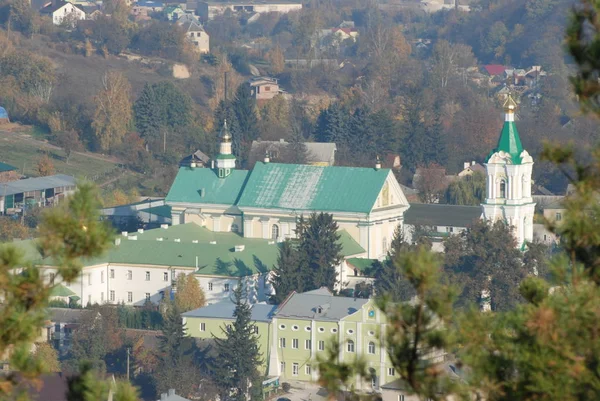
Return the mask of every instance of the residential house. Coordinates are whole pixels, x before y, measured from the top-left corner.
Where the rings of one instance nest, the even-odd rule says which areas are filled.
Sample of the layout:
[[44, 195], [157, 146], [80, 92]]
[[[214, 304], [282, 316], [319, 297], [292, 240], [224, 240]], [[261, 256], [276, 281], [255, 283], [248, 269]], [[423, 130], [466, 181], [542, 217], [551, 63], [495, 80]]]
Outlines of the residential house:
[[198, 22], [190, 21], [179, 23], [179, 20], [178, 23], [183, 29], [189, 42], [193, 44], [194, 48], [198, 53], [205, 54], [210, 52], [210, 39], [208, 34]]
[[142, 0], [137, 2], [132, 5], [131, 13], [135, 19], [147, 19], [151, 18], [152, 14], [159, 13], [163, 11], [164, 7], [164, 3], [159, 1], [146, 0]]
[[185, 11], [180, 5], [176, 4], [177, 5], [171, 5], [167, 6], [163, 9], [163, 13], [165, 17], [168, 21], [176, 21], [184, 15], [185, 15]]
[[54, 25], [68, 24], [71, 28], [76, 25], [77, 21], [86, 19], [86, 15], [83, 9], [79, 6], [72, 3], [60, 0], [58, 1], [54, 1], [40, 10], [40, 14], [51, 16]]
[[22, 213], [23, 209], [27, 207], [40, 207], [53, 206], [60, 200], [75, 192], [76, 186], [75, 177], [59, 174], [50, 176], [25, 179], [8, 182], [0, 184], [0, 211], [5, 214], [9, 214]]
[[82, 5], [82, 8], [86, 14], [86, 19], [89, 20], [97, 20], [101, 15], [102, 17], [103, 13], [100, 6], [96, 4], [90, 3], [85, 4], [87, 5]]
[[[408, 384], [403, 379], [399, 378], [381, 386], [380, 392], [381, 396], [381, 401], [419, 401], [422, 399], [411, 391], [410, 390]], [[464, 373], [452, 360], [444, 363], [440, 366], [441, 370], [441, 374], [445, 375], [450, 381], [462, 381], [464, 378]], [[448, 401], [457, 401], [460, 399], [452, 394], [444, 398]]]
[[10, 182], [18, 180], [21, 176], [18, 172], [18, 171], [17, 167], [4, 163], [0, 162], [0, 183], [3, 183]]
[[348, 28], [337, 27], [333, 28], [323, 29], [319, 31], [319, 39], [322, 47], [330, 47], [339, 48], [342, 43], [347, 40], [352, 40], [350, 41], [355, 42], [359, 35], [358, 29], [352, 28]]
[[400, 155], [396, 154], [389, 153], [384, 156], [384, 167], [396, 170], [400, 170], [402, 166], [401, 163], [401, 159]]
[[223, 14], [227, 10], [236, 13], [251, 13], [249, 14], [260, 13], [275, 12], [283, 14], [296, 10], [302, 9], [302, 2], [291, 0], [269, 1], [263, 1], [259, 2], [238, 0], [230, 0], [226, 1], [199, 1], [195, 12], [201, 17], [203, 21], [214, 19], [215, 16]]
[[405, 215], [404, 222], [404, 235], [406, 240], [410, 242], [415, 234], [419, 231], [428, 235], [433, 241], [432, 251], [443, 252], [443, 239], [452, 234], [458, 234], [462, 232], [472, 225], [475, 221], [480, 220], [482, 215], [482, 210], [480, 206], [464, 206], [440, 204], [425, 204], [411, 203]]
[[258, 100], [269, 100], [282, 92], [279, 87], [278, 81], [276, 78], [266, 77], [252, 77], [248, 82], [251, 91], [251, 95], [255, 97]]
[[372, 168], [303, 165], [271, 163], [267, 161], [257, 162], [251, 171], [240, 170], [235, 168], [235, 158], [231, 151], [231, 134], [224, 127], [220, 152], [215, 159], [215, 165], [212, 169], [181, 167], [166, 198], [166, 204], [172, 207], [172, 221], [173, 225], [193, 222], [214, 232], [239, 232], [246, 238], [257, 238], [278, 241], [296, 236], [295, 229], [298, 218], [316, 212], [331, 213], [340, 230], [345, 230], [366, 252], [364, 257], [375, 258], [386, 255], [396, 227], [401, 226], [408, 203], [392, 171], [377, 165]]
[[174, 389], [170, 389], [165, 393], [161, 393], [160, 398], [160, 399], [156, 401], [191, 401], [188, 399], [180, 396], [176, 394]]
[[179, 163], [179, 167], [209, 167], [210, 161], [210, 157], [198, 149], [197, 151], [190, 155], [182, 159]]
[[[267, 153], [272, 161], [285, 161], [286, 153], [289, 153], [289, 147], [291, 144], [283, 139], [277, 141], [266, 141], [258, 140], [252, 142], [249, 157], [249, 162], [252, 166], [258, 161], [262, 160]], [[336, 143], [304, 142], [307, 151], [306, 164], [317, 166], [331, 166], [335, 165]]]
[[[186, 334], [192, 337], [204, 340], [211, 340], [215, 337], [219, 338], [223, 338], [223, 330], [227, 330], [228, 326], [232, 324], [235, 319], [234, 315], [235, 305], [233, 302], [222, 302], [215, 304], [199, 308], [182, 314], [183, 321], [186, 330]], [[260, 352], [263, 356], [262, 373], [267, 374], [268, 355], [271, 350], [269, 333], [273, 332], [271, 326], [274, 311], [277, 306], [260, 303], [250, 305], [251, 309], [251, 318], [252, 322], [255, 326], [255, 332], [258, 336], [258, 344]]]
[[85, 317], [94, 312], [90, 310], [84, 309], [54, 308], [48, 308], [48, 318], [46, 326], [46, 333], [47, 341], [55, 347], [59, 352], [64, 353], [68, 350], [71, 344], [73, 335]]
[[[254, 304], [251, 311], [261, 352], [263, 356], [263, 370], [269, 378], [279, 378], [279, 381], [314, 382], [318, 379], [317, 358], [326, 352], [326, 344], [335, 337], [340, 343], [340, 362], [349, 362], [357, 358], [365, 359], [368, 371], [372, 373], [372, 379], [365, 383], [359, 380], [355, 384], [357, 389], [367, 391], [379, 390], [381, 385], [400, 378], [390, 362], [380, 336], [386, 332], [386, 316], [378, 309], [374, 300], [334, 296], [326, 287], [317, 290], [301, 293], [294, 292], [278, 306]], [[216, 304], [182, 314], [189, 335], [196, 338], [211, 339], [215, 336], [222, 337], [224, 329], [234, 320], [233, 315], [234, 305]], [[443, 360], [444, 353], [440, 351], [428, 356], [437, 361]]]
[[463, 170], [458, 173], [458, 177], [463, 177], [470, 176], [477, 172], [485, 175], [485, 167], [475, 161], [470, 161], [472, 162], [464, 162], [463, 166]]

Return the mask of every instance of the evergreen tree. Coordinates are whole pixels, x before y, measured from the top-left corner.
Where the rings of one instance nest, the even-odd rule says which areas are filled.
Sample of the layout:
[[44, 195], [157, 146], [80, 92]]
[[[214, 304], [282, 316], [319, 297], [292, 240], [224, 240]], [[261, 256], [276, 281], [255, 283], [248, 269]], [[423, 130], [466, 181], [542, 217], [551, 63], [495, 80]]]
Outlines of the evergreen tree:
[[440, 113], [436, 111], [435, 123], [427, 130], [428, 140], [428, 152], [425, 160], [429, 163], [435, 163], [441, 166], [445, 166], [448, 160], [448, 156], [445, 136], [444, 136]]
[[168, 81], [164, 81], [153, 84], [146, 84], [134, 106], [136, 126], [141, 136], [147, 140], [152, 139], [156, 140], [160, 135], [161, 128], [172, 128], [186, 126], [192, 122], [192, 106], [193, 102], [191, 98], [187, 93], [183, 92], [172, 83]]
[[214, 337], [218, 363], [214, 368], [214, 379], [220, 390], [221, 400], [233, 393], [236, 400], [244, 401], [249, 399], [250, 383], [255, 384], [260, 377], [258, 369], [262, 362], [261, 356], [258, 345], [258, 338], [255, 331], [255, 326], [251, 320], [251, 306], [246, 302], [241, 282], [234, 291], [234, 299], [235, 305], [234, 316], [235, 320], [232, 325], [222, 329], [225, 337], [221, 338]]
[[[248, 84], [241, 84], [238, 88], [234, 99], [231, 104], [237, 120], [237, 124], [239, 129], [238, 133], [237, 155], [243, 163], [246, 160], [250, 147], [252, 141], [258, 139], [259, 135], [259, 130], [257, 112], [256, 99], [252, 95]], [[231, 134], [235, 137], [234, 133]]]
[[[417, 233], [413, 233], [413, 239], [415, 239], [415, 243], [409, 243], [404, 236], [402, 229], [399, 225], [395, 231], [386, 260], [380, 261], [376, 261], [369, 269], [368, 274], [375, 276], [374, 288], [377, 295], [384, 295], [388, 296], [390, 301], [399, 302], [409, 301], [415, 294], [413, 287], [410, 284], [404, 273], [403, 268], [399, 261], [402, 255], [416, 250], [419, 246], [415, 244], [418, 242]], [[424, 244], [426, 249], [432, 248], [430, 244]]]
[[305, 267], [299, 254], [291, 240], [287, 240], [280, 246], [277, 264], [273, 270], [272, 283], [275, 290], [275, 295], [271, 298], [277, 304], [281, 303], [292, 291], [304, 292], [304, 279], [303, 272]]
[[336, 269], [340, 263], [342, 258], [341, 252], [342, 247], [339, 241], [340, 237], [337, 231], [338, 227], [331, 214], [321, 213], [312, 213], [308, 220], [301, 219], [297, 224], [299, 239], [299, 250], [302, 261], [302, 268], [304, 279], [304, 291], [308, 291], [322, 287], [326, 287], [333, 291], [337, 280], [337, 274]]
[[337, 103], [333, 103], [328, 108], [321, 111], [317, 120], [316, 129], [314, 136], [317, 142], [334, 142], [339, 146], [343, 146], [348, 145], [349, 139], [348, 131], [350, 127], [350, 121], [351, 119], [349, 113]]
[[[227, 126], [232, 137], [232, 150], [238, 159], [238, 161], [242, 161], [242, 149], [241, 140], [242, 136], [238, 122], [237, 116], [230, 101], [229, 102], [221, 101], [215, 111], [215, 135], [219, 137], [223, 128], [226, 119], [227, 122]], [[217, 139], [215, 143], [216, 149], [214, 150], [215, 154], [218, 153], [218, 147], [221, 139]]]
[[482, 290], [489, 290], [491, 294], [491, 305], [493, 310], [508, 310], [514, 308], [516, 304], [523, 301], [519, 294], [519, 285], [526, 276], [533, 273], [532, 268], [523, 264], [523, 256], [520, 250], [516, 248], [516, 243], [511, 227], [501, 221], [493, 223], [485, 221], [476, 221], [472, 226], [459, 235], [451, 236], [444, 242], [445, 252], [445, 258], [444, 269], [451, 281], [463, 288], [458, 300], [460, 306], [473, 305], [479, 305]]
[[200, 382], [201, 378], [200, 372], [194, 361], [197, 351], [194, 339], [185, 335], [185, 330], [178, 306], [175, 302], [166, 304], [166, 312], [163, 324], [162, 334], [159, 338], [160, 342], [160, 352], [159, 365], [153, 374], [156, 381], [157, 391], [164, 392], [171, 388], [175, 389], [177, 393], [187, 397], [194, 392]]
[[426, 128], [421, 120], [421, 107], [419, 99], [409, 98], [407, 102], [406, 110], [402, 127], [404, 137], [402, 143], [401, 152], [403, 166], [413, 172], [421, 165], [427, 165], [427, 159], [426, 153], [429, 149], [430, 143]]

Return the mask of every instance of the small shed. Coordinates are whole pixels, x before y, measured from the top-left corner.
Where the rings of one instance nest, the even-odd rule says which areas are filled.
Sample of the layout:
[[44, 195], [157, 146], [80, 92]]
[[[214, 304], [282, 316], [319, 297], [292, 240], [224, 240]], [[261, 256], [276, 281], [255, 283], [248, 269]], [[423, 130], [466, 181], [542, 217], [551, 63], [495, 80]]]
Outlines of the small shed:
[[0, 107], [0, 124], [10, 123], [8, 122], [10, 122], [9, 118], [8, 113], [4, 107]]

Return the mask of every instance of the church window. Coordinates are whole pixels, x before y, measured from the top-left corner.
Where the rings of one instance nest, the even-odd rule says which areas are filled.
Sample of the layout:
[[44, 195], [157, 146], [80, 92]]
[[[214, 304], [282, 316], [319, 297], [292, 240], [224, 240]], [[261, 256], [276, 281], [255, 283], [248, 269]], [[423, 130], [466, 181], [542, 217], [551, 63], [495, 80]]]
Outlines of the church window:
[[231, 232], [238, 233], [239, 233], [239, 227], [236, 223], [232, 223], [231, 226]]
[[506, 183], [503, 179], [500, 183], [500, 198], [505, 198], [506, 196]]
[[280, 234], [279, 227], [277, 224], [273, 224], [272, 227], [271, 237], [273, 240], [277, 240], [279, 237], [279, 232]]

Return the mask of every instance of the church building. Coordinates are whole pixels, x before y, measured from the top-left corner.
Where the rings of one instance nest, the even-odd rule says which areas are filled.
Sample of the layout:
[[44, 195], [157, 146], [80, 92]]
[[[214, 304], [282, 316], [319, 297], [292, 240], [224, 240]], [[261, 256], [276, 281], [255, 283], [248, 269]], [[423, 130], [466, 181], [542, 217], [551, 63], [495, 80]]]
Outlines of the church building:
[[522, 247], [528, 242], [533, 241], [533, 221], [535, 204], [531, 198], [533, 159], [523, 147], [515, 123], [515, 112], [517, 105], [510, 95], [504, 105], [505, 119], [497, 147], [488, 155], [485, 165], [487, 178], [486, 198], [482, 206], [483, 218], [490, 220], [502, 219], [513, 228], [518, 247]]
[[523, 248], [526, 243], [533, 241], [533, 221], [535, 205], [532, 196], [532, 182], [533, 159], [523, 147], [515, 122], [516, 103], [510, 95], [504, 104], [504, 123], [496, 148], [489, 153], [484, 164], [486, 179], [486, 196], [481, 206], [465, 206], [441, 204], [414, 204], [406, 211], [404, 231], [405, 238], [410, 239], [416, 227], [425, 227], [430, 232], [434, 251], [443, 252], [443, 239], [449, 235], [458, 234], [466, 229], [477, 219], [486, 219], [491, 221], [502, 220], [512, 227], [518, 248]]
[[210, 168], [198, 168], [193, 164], [180, 168], [166, 199], [166, 204], [172, 208], [172, 225], [192, 222], [216, 232], [235, 232], [247, 238], [262, 238], [276, 242], [295, 237], [296, 224], [300, 216], [308, 217], [313, 212], [324, 212], [332, 214], [340, 229], [345, 231], [366, 250], [365, 258], [384, 258], [389, 248], [396, 228], [402, 225], [404, 213], [409, 207], [406, 197], [391, 170], [383, 168], [379, 161], [371, 168], [270, 163], [268, 156], [261, 162], [257, 162], [251, 171], [236, 169], [236, 159], [232, 152], [231, 136], [225, 122], [221, 135], [220, 151]]

